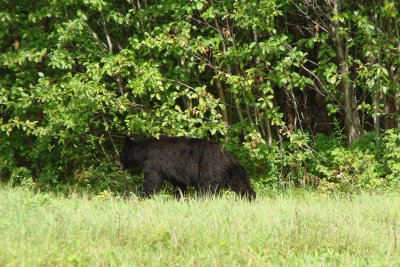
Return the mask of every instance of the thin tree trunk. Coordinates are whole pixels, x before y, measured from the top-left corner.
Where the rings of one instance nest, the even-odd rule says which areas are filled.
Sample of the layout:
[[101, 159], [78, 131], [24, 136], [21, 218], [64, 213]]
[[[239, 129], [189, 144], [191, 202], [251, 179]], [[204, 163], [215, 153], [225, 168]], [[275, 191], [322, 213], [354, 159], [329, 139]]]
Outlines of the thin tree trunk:
[[259, 130], [259, 131], [261, 134], [262, 138], [265, 138], [266, 134], [262, 121], [261, 119], [260, 121], [260, 114], [259, 109], [254, 101], [253, 102], [254, 117], [256, 125]]
[[[333, 38], [335, 42], [338, 64], [338, 72], [341, 78], [341, 83], [340, 83], [344, 99], [343, 100], [344, 104], [345, 120], [345, 126], [349, 143], [351, 143], [356, 140], [360, 137], [360, 122], [357, 111], [355, 95], [352, 88], [349, 77], [348, 49], [348, 46], [340, 32], [340, 22], [337, 20], [332, 20], [332, 30]], [[339, 0], [335, 0], [333, 4], [333, 18], [339, 14], [340, 6]]]
[[[399, 111], [400, 113], [400, 92], [396, 92], [394, 96], [395, 98], [395, 104], [397, 114]], [[394, 87], [397, 88], [400, 84], [399, 80], [400, 76], [400, 74], [398, 68], [394, 73]], [[394, 20], [395, 35], [397, 40], [400, 40], [400, 34], [398, 25], [398, 21]], [[400, 122], [398, 121], [397, 120], [396, 127], [400, 127]], [[400, 48], [400, 44], [397, 44], [398, 48]]]
[[225, 123], [229, 125], [229, 123], [227, 109], [225, 96], [224, 89], [223, 89], [221, 81], [217, 78], [213, 80], [215, 81], [214, 82], [218, 92], [219, 97], [224, 107], [221, 111], [223, 119], [225, 122]]
[[236, 110], [237, 108], [238, 118], [239, 116], [239, 121], [242, 123], [244, 119], [243, 118], [242, 110], [239, 103], [238, 104], [238, 99], [236, 93], [232, 93], [234, 94], [232, 95], [234, 99]]
[[374, 130], [376, 135], [379, 136], [381, 127], [380, 122], [379, 108], [380, 102], [380, 93], [375, 90], [374, 90], [372, 98], [373, 102], [373, 116]]
[[[272, 133], [270, 119], [268, 114], [268, 110], [269, 109], [265, 108], [265, 123], [266, 139], [268, 144], [271, 145], [272, 143]], [[264, 77], [262, 76], [261, 75], [258, 79], [258, 83], [261, 84], [265, 83], [264, 82]], [[254, 29], [255, 41], [259, 40], [257, 38], [257, 36], [255, 31]], [[264, 128], [263, 126], [262, 128]], [[262, 122], [261, 123], [262, 125]]]
[[[237, 95], [234, 93], [232, 93], [232, 97], [234, 102], [235, 102], [235, 106], [238, 114], [239, 120], [241, 122], [243, 122], [243, 117], [242, 110], [238, 101]], [[217, 16], [215, 16], [214, 19], [215, 26], [218, 32], [223, 38], [224, 40], [224, 36], [220, 28], [217, 18]], [[226, 58], [226, 54], [227, 50], [226, 45], [224, 41], [221, 42], [222, 45], [224, 57]], [[210, 0], [209, 3], [212, 6], [214, 6], [214, 1], [212, 0]], [[229, 66], [227, 66], [228, 73], [231, 73], [231, 70]]]
[[290, 133], [294, 133], [295, 129], [295, 124], [296, 116], [294, 107], [293, 100], [290, 94], [284, 88], [285, 92], [284, 91], [285, 99], [285, 113], [286, 117], [287, 127]]
[[[376, 81], [373, 82], [378, 84], [373, 88], [372, 89], [371, 95], [372, 101], [373, 114], [372, 115], [374, 127], [374, 131], [377, 137], [378, 136], [380, 135], [381, 128], [380, 119], [380, 104], [381, 100], [380, 83]], [[377, 61], [375, 57], [371, 57], [366, 60], [369, 64], [369, 68], [373, 68], [372, 67], [376, 62]], [[378, 59], [379, 63], [380, 59]]]
[[[385, 99], [385, 114], [386, 112], [385, 121], [385, 125], [387, 129], [396, 128], [396, 122], [392, 115], [396, 113], [396, 102], [394, 90], [396, 82], [395, 77], [393, 62], [390, 58], [386, 63], [386, 67], [388, 71], [388, 78], [390, 82], [390, 86]], [[387, 34], [389, 39], [389, 43], [395, 46], [395, 41], [393, 40], [394, 34], [392, 27], [392, 19], [389, 17], [384, 17], [384, 30]]]
[[[380, 104], [382, 96], [382, 93], [380, 87], [381, 87], [379, 82], [376, 87], [372, 89], [372, 95], [373, 115], [374, 131], [377, 137], [376, 141], [376, 145], [379, 146], [380, 138], [379, 138], [381, 130], [380, 115]], [[371, 57], [366, 61], [369, 61], [371, 69], [377, 60], [380, 66], [381, 64], [381, 52], [379, 52], [378, 57], [379, 58]], [[379, 18], [377, 13], [375, 13], [372, 19], [376, 21], [375, 22], [381, 29], [382, 25], [382, 21], [380, 17]], [[378, 5], [380, 6], [382, 5], [381, 1], [379, 1]], [[376, 5], [375, 1], [373, 1], [374, 6]]]
[[396, 98], [396, 94], [397, 93], [393, 92], [396, 87], [396, 83], [394, 69], [393, 64], [392, 62], [388, 62], [387, 66], [389, 79], [390, 83], [390, 89], [388, 93], [387, 91], [387, 111], [386, 109], [387, 113], [386, 112], [387, 118], [387, 128], [390, 129], [395, 128], [397, 125], [395, 118], [393, 117], [397, 112]]
[[271, 125], [267, 110], [265, 110], [266, 116], [266, 122], [267, 140], [268, 144], [271, 145], [272, 143], [272, 136]]

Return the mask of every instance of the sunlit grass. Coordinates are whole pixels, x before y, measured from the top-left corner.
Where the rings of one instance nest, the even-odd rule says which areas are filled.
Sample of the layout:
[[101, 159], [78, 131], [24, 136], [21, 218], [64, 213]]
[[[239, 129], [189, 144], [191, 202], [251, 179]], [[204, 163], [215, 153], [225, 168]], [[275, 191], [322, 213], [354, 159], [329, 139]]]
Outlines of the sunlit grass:
[[83, 196], [57, 197], [47, 194], [35, 194], [22, 189], [2, 188], [0, 194], [0, 266], [44, 266], [89, 266], [212, 266], [341, 265], [357, 266], [374, 265], [400, 265], [400, 251], [399, 246], [400, 196], [362, 195], [349, 198], [329, 197], [313, 193], [295, 194], [279, 194], [272, 196], [260, 197], [254, 202], [238, 200], [229, 197], [221, 198], [190, 199], [181, 201], [161, 196], [153, 199], [142, 201], [128, 201], [103, 195], [96, 197]]

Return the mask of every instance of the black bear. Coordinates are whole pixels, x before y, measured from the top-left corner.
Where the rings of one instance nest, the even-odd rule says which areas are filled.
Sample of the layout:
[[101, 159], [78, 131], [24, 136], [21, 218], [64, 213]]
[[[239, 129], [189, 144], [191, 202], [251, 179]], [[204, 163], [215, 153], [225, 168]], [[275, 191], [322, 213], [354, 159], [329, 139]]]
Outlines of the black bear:
[[162, 137], [159, 139], [151, 138], [138, 141], [133, 140], [127, 137], [120, 154], [120, 161], [124, 169], [139, 167], [144, 171], [144, 181], [141, 187], [138, 191], [139, 197], [149, 196], [158, 192], [161, 188], [165, 180], [172, 184], [175, 195], [179, 196], [180, 192], [184, 193], [188, 186], [193, 186], [198, 194], [216, 193], [223, 188], [229, 188], [240, 196], [245, 197], [251, 200], [255, 198], [256, 194], [251, 186], [249, 178], [244, 168], [236, 161], [232, 155], [215, 143], [208, 140], [186, 137]]

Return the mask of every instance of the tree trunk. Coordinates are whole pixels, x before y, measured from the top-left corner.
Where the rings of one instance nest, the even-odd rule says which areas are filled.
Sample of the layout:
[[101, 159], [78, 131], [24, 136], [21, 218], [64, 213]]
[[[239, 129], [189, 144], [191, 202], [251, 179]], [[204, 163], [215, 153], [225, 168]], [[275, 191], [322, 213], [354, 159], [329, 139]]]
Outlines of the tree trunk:
[[[345, 125], [347, 136], [349, 143], [351, 143], [356, 140], [360, 137], [360, 132], [361, 128], [360, 121], [357, 110], [357, 105], [355, 96], [349, 77], [348, 47], [347, 43], [340, 32], [340, 27], [342, 26], [339, 21], [332, 19], [332, 27], [331, 32], [336, 48], [336, 53], [338, 64], [338, 73], [341, 79], [340, 85], [343, 95], [343, 99], [345, 118]], [[333, 17], [338, 16], [340, 8], [340, 4], [339, 0], [335, 0], [333, 4]]]
[[217, 77], [215, 80], [214, 78], [214, 82], [218, 92], [219, 97], [221, 101], [224, 106], [224, 107], [221, 111], [223, 119], [225, 122], [225, 123], [229, 125], [228, 115], [227, 110], [226, 101], [223, 87], [222, 86], [221, 82]]
[[240, 122], [242, 123], [244, 119], [243, 118], [242, 110], [240, 105], [236, 93], [233, 93], [232, 96], [235, 103], [235, 107], [236, 107], [239, 119]]
[[265, 110], [266, 116], [266, 132], [267, 136], [266, 136], [268, 144], [271, 145], [272, 143], [272, 135], [270, 119], [269, 120], [268, 112], [269, 111]]
[[[387, 62], [386, 67], [388, 71], [388, 78], [390, 82], [390, 87], [386, 95], [385, 111], [386, 115], [385, 120], [385, 125], [387, 129], [391, 129], [396, 127], [397, 125], [394, 115], [397, 111], [396, 98], [396, 92], [394, 92], [396, 89], [396, 85], [395, 68], [393, 64], [393, 60], [389, 59]], [[385, 23], [384, 29], [389, 37], [389, 42], [394, 46], [396, 45], [396, 41], [398, 41], [394, 39], [395, 34], [392, 28], [392, 18], [386, 17], [384, 21]]]
[[285, 90], [287, 89], [282, 89], [286, 91], [284, 92], [285, 98], [285, 115], [288, 129], [291, 134], [294, 133], [296, 125], [295, 127], [295, 124], [296, 116], [294, 107], [293, 100], [290, 94]]

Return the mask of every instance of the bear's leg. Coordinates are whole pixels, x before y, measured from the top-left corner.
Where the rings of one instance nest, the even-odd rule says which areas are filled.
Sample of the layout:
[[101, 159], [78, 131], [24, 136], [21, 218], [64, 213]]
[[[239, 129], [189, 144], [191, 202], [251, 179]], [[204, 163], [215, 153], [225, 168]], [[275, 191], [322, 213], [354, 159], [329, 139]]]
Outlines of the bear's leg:
[[221, 182], [221, 173], [218, 166], [214, 167], [213, 166], [208, 164], [208, 162], [203, 162], [199, 167], [199, 174], [197, 178], [197, 183], [195, 186], [196, 191], [199, 196], [207, 196], [219, 194], [221, 190], [224, 186]]
[[138, 191], [139, 191], [139, 196], [142, 197], [148, 197], [155, 194], [159, 192], [163, 184], [163, 181], [157, 171], [151, 170], [144, 170], [144, 181]]

